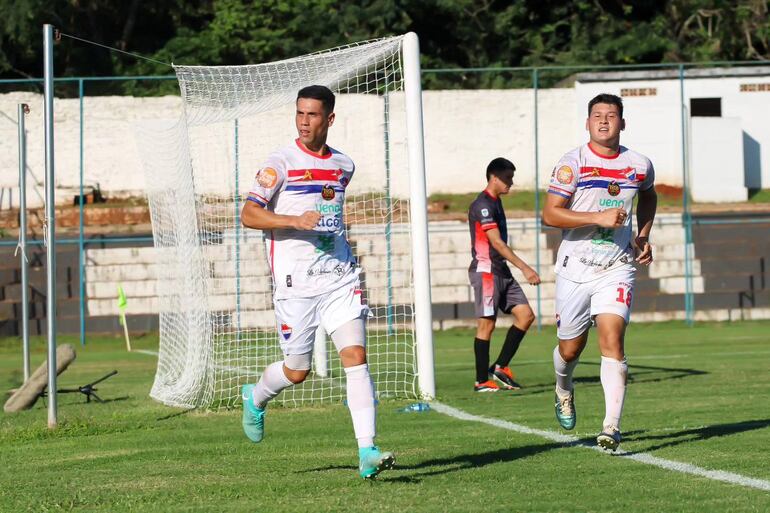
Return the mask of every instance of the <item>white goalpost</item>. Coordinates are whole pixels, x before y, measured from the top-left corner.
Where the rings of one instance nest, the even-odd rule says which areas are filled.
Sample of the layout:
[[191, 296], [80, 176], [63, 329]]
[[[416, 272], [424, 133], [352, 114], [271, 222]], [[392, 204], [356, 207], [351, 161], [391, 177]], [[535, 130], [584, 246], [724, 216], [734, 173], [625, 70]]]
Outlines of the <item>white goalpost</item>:
[[[374, 315], [368, 322], [367, 343], [369, 364], [378, 397], [433, 398], [435, 394], [419, 52], [418, 36], [410, 34], [341, 47], [279, 62], [242, 66], [175, 66], [184, 111], [178, 120], [145, 122], [137, 128], [137, 141], [143, 158], [157, 257], [155, 265], [160, 309], [160, 342], [158, 368], [150, 396], [168, 405], [184, 407], [229, 407], [239, 402], [240, 385], [256, 382], [265, 366], [282, 358], [272, 303], [272, 282], [261, 231], [243, 228], [239, 214], [257, 170], [270, 152], [295, 140], [294, 112], [297, 90], [311, 84], [327, 85], [337, 94], [336, 121], [329, 133], [329, 144], [352, 157], [357, 170], [346, 192], [344, 219], [347, 233], [362, 269], [363, 294]], [[307, 381], [283, 392], [276, 400], [288, 405], [342, 401], [345, 395], [344, 373], [329, 337], [321, 329], [316, 335], [313, 371]]]

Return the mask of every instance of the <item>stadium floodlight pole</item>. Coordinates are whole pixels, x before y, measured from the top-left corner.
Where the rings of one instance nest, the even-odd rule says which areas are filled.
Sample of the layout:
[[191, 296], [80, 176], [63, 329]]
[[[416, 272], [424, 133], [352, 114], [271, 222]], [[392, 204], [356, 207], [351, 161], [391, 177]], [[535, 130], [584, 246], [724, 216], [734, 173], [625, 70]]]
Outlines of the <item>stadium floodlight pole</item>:
[[45, 182], [46, 251], [47, 281], [47, 307], [46, 311], [47, 321], [48, 357], [48, 428], [54, 430], [57, 426], [57, 394], [56, 349], [56, 295], [55, 210], [54, 155], [53, 106], [54, 86], [53, 49], [54, 39], [53, 35], [54, 27], [48, 23], [43, 26], [44, 48], [44, 88], [45, 162], [46, 177]]
[[410, 174], [410, 210], [412, 225], [413, 274], [415, 303], [414, 308], [414, 317], [417, 352], [418, 383], [420, 394], [425, 400], [435, 398], [434, 357], [433, 353], [430, 273], [424, 143], [422, 108], [421, 74], [419, 58], [419, 40], [416, 33], [410, 32], [404, 37], [403, 44], [405, 104], [406, 108], [408, 158]]
[[23, 370], [24, 382], [28, 381], [30, 373], [29, 334], [28, 269], [28, 262], [26, 254], [27, 234], [26, 189], [26, 143], [25, 116], [29, 111], [28, 105], [22, 103], [18, 105], [18, 140], [19, 162], [19, 193], [20, 199], [19, 222], [19, 242], [21, 274], [22, 302], [22, 331], [23, 353]]

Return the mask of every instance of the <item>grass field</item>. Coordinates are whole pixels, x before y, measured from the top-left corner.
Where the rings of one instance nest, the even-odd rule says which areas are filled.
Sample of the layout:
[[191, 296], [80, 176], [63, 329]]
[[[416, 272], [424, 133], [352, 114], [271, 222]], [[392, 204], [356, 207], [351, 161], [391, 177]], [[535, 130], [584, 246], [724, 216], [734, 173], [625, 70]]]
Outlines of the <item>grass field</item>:
[[[443, 206], [445, 213], [466, 214], [470, 204], [476, 197], [479, 192], [462, 194], [436, 193], [429, 195], [428, 202]], [[504, 207], [509, 214], [515, 211], [528, 212], [532, 216], [535, 209], [535, 196], [532, 190], [520, 190], [515, 185], [511, 193], [501, 197]], [[671, 194], [660, 186], [658, 192], [658, 207], [669, 207], [674, 210], [680, 209], [682, 205], [681, 191], [677, 194]], [[753, 205], [770, 204], [770, 189], [763, 189], [752, 191], [747, 203]], [[706, 207], [710, 205], [715, 208], [720, 208], [724, 210], [724, 206], [717, 204], [700, 203], [691, 201], [691, 205]], [[545, 204], [546, 192], [541, 190], [538, 197], [540, 208]]]
[[[576, 371], [577, 442], [561, 442], [504, 428], [513, 425], [560, 433], [553, 416], [553, 382], [550, 355], [556, 336], [551, 328], [527, 336], [513, 366], [525, 388], [521, 392], [473, 395], [472, 333], [460, 330], [437, 333], [435, 343], [438, 401], [473, 415], [509, 422], [501, 427], [454, 418], [437, 411], [404, 414], [395, 411], [408, 401], [384, 401], [379, 407], [379, 445], [397, 453], [397, 467], [370, 484], [357, 478], [356, 453], [349, 416], [342, 405], [296, 409], [272, 408], [267, 416], [267, 437], [261, 445], [249, 444], [240, 431], [240, 410], [186, 412], [161, 406], [148, 398], [156, 360], [151, 354], [126, 353], [119, 338], [93, 338], [82, 348], [71, 338], [59, 338], [76, 346], [78, 358], [60, 378], [59, 387], [80, 386], [116, 368], [119, 373], [97, 387], [106, 404], [86, 404], [80, 394], [59, 395], [59, 430], [46, 430], [46, 407], [41, 400], [32, 410], [16, 414], [0, 414], [0, 511], [289, 511], [420, 512], [424, 511], [649, 512], [770, 512], [770, 491], [700, 477], [590, 450], [604, 413], [597, 353], [594, 338]], [[681, 324], [632, 325], [627, 338], [631, 380], [626, 401], [623, 450], [636, 454], [770, 482], [770, 430], [768, 361], [770, 357], [770, 322], [725, 324], [702, 324], [690, 329]], [[1, 339], [0, 344], [0, 385], [7, 390], [21, 382], [21, 351], [18, 339]], [[156, 349], [157, 338], [145, 337], [132, 341], [136, 349]], [[46, 354], [43, 340], [34, 341], [33, 365], [37, 366]], [[493, 341], [493, 352], [499, 348], [502, 332]]]

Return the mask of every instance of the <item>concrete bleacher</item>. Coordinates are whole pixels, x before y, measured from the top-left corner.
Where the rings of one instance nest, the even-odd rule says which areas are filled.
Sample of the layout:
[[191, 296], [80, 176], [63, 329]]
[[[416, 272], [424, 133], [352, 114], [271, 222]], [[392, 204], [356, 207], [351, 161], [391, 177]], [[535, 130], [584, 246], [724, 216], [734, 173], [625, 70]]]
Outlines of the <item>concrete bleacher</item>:
[[[705, 216], [695, 218], [690, 268], [696, 320], [770, 318], [770, 294], [766, 276], [767, 258], [770, 254], [770, 222], [710, 224]], [[117, 288], [122, 285], [128, 299], [129, 326], [137, 331], [158, 329], [158, 313], [171, 306], [164, 298], [173, 272], [169, 251], [135, 245], [131, 247], [88, 247], [85, 255], [86, 329], [90, 332], [118, 332]], [[208, 308], [229, 315], [238, 312], [242, 327], [262, 328], [274, 326], [270, 290], [271, 286], [263, 243], [252, 235], [236, 248], [227, 238], [202, 248], [197, 262], [206, 281]], [[650, 268], [640, 268], [634, 292], [634, 320], [653, 321], [685, 318], [685, 237], [680, 214], [659, 215], [652, 235], [656, 260]], [[470, 241], [466, 222], [449, 221], [430, 224], [431, 277], [434, 324], [439, 328], [474, 324], [473, 293], [467, 281]], [[410, 243], [408, 230], [395, 224], [389, 238], [375, 225], [351, 231], [351, 239], [363, 269], [366, 300], [381, 313], [387, 305], [398, 307], [412, 302]], [[527, 284], [517, 269], [512, 269], [536, 311], [539, 307], [542, 323], [553, 323], [555, 288], [553, 266], [561, 235], [559, 230], [544, 228], [540, 234], [533, 229], [534, 220], [510, 220], [508, 237], [514, 250], [534, 268], [538, 244], [542, 284], [538, 288]], [[57, 252], [58, 327], [61, 332], [77, 333], [80, 328], [79, 272], [77, 246], [65, 246]], [[0, 334], [13, 335], [20, 333], [20, 272], [12, 248], [5, 248], [0, 271]], [[45, 334], [45, 252], [37, 246], [27, 252], [30, 259], [30, 325], [33, 334]], [[232, 293], [239, 288], [240, 300]]]

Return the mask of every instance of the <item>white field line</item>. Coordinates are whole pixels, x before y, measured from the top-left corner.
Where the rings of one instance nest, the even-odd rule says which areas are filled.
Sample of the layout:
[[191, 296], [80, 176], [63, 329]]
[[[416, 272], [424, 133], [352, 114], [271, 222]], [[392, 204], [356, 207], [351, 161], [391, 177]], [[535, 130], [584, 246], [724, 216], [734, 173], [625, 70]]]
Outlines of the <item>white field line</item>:
[[150, 355], [153, 356], [158, 356], [159, 354], [158, 352], [149, 350], [135, 350], [131, 352], [133, 352]]
[[[770, 481], [753, 478], [730, 472], [718, 470], [710, 470], [690, 464], [668, 460], [643, 453], [631, 453], [618, 449], [613, 455], [619, 457], [662, 468], [688, 474], [765, 491], [770, 491]], [[586, 448], [605, 453], [603, 449], [597, 446], [583, 442], [575, 436], [562, 434], [554, 431], [534, 429], [526, 426], [502, 420], [474, 415], [439, 402], [430, 402], [432, 409], [456, 419], [482, 423], [524, 434], [533, 435], [569, 446]]]

